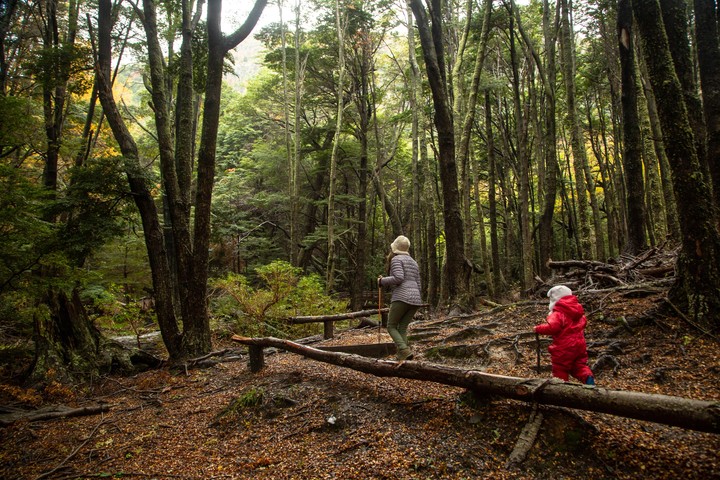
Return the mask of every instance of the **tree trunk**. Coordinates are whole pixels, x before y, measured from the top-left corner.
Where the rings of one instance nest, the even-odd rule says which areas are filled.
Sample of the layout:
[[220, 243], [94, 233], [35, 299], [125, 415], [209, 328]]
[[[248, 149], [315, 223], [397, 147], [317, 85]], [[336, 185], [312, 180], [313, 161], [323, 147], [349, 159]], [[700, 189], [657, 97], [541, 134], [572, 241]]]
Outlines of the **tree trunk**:
[[[599, 98], [596, 98], [594, 102], [587, 98], [587, 112], [588, 132], [593, 151], [598, 164], [604, 194], [607, 217], [608, 241], [608, 254], [610, 258], [616, 257], [617, 252], [619, 228], [617, 197], [615, 185], [612, 179], [612, 167], [610, 166], [606, 122], [604, 116], [604, 108]], [[594, 129], [594, 122], [592, 113], [593, 105], [595, 105], [599, 122], [599, 131], [596, 133]], [[595, 97], [600, 97], [597, 93]]]
[[500, 244], [498, 232], [498, 217], [496, 193], [497, 183], [497, 171], [495, 157], [494, 137], [492, 125], [492, 109], [491, 94], [488, 90], [485, 94], [485, 126], [487, 143], [488, 159], [488, 211], [490, 226], [491, 260], [492, 270], [492, 289], [494, 299], [499, 298], [499, 292], [504, 289], [502, 271], [502, 267], [500, 257]]
[[[477, 51], [471, 85], [467, 94], [467, 100], [465, 106], [465, 114], [461, 116], [459, 107], [454, 109], [458, 117], [463, 119], [459, 137], [459, 143], [457, 147], [457, 157], [462, 166], [463, 174], [463, 188], [462, 197], [464, 201], [465, 221], [472, 226], [472, 220], [470, 214], [470, 169], [469, 165], [470, 153], [470, 140], [472, 128], [475, 120], [478, 93], [481, 75], [485, 59], [490, 29], [490, 24], [492, 9], [492, 0], [485, 0], [483, 6], [483, 21], [480, 42]], [[468, 255], [471, 258], [472, 242], [472, 228], [468, 228], [465, 241]], [[457, 104], [459, 95], [456, 91], [456, 102]]]
[[[172, 226], [173, 241], [178, 277], [173, 278], [155, 203], [140, 164], [138, 149], [114, 101], [110, 79], [112, 9], [110, 0], [101, 0], [99, 4], [98, 25], [99, 50], [97, 70], [101, 103], [125, 159], [129, 184], [141, 216], [151, 269], [159, 326], [170, 357], [173, 361], [207, 353], [211, 347], [206, 291], [210, 228], [210, 209], [215, 169], [215, 152], [220, 109], [220, 97], [224, 56], [250, 33], [266, 4], [266, 0], [257, 0], [246, 22], [230, 36], [224, 37], [220, 29], [221, 0], [209, 0], [208, 5], [208, 66], [201, 138], [197, 166], [197, 190], [193, 214], [194, 228], [190, 230], [190, 190], [194, 137], [186, 131], [174, 146], [169, 114], [170, 110], [162, 48], [158, 40], [155, 4], [149, 0], [144, 0], [143, 22], [147, 35], [152, 87], [152, 97], [164, 190], [167, 194]], [[183, 2], [183, 45], [181, 52], [179, 90], [176, 121], [193, 131], [192, 57], [189, 45], [193, 30], [200, 19], [200, 11], [191, 19], [188, 3]], [[178, 292], [179, 306], [174, 299], [174, 292]]]
[[[464, 65], [466, 61], [468, 37], [470, 32], [470, 25], [472, 20], [473, 0], [465, 1], [465, 11], [464, 19], [458, 18], [458, 22], [452, 22], [444, 26], [444, 42], [447, 47], [447, 55], [452, 66], [448, 80], [448, 86], [449, 98], [452, 104], [452, 116], [459, 125], [466, 114], [470, 112], [466, 96], [470, 94], [467, 88], [467, 74]], [[471, 216], [471, 187], [469, 154], [460, 155], [461, 145], [462, 127], [454, 129], [455, 137], [456, 159], [459, 165], [459, 196], [461, 203], [462, 222], [468, 227], [464, 231], [464, 245], [466, 250], [465, 254], [467, 258], [473, 258], [473, 224]], [[445, 11], [448, 19], [453, 18], [454, 11], [453, 7], [444, 2]], [[459, 32], [459, 24], [462, 19], [462, 33]], [[455, 43], [459, 36], [456, 46]]]
[[[485, 279], [486, 289], [491, 298], [494, 294], [492, 288], [492, 271], [490, 265], [490, 256], [488, 252], [487, 243], [486, 225], [484, 209], [480, 197], [479, 187], [474, 189], [474, 200], [479, 229], [480, 255], [481, 262]], [[480, 182], [478, 172], [479, 167], [473, 161], [471, 170], [472, 180], [474, 185], [479, 186]]]
[[532, 233], [530, 227], [530, 208], [529, 204], [530, 188], [530, 154], [528, 146], [528, 116], [521, 95], [519, 64], [515, 42], [516, 34], [514, 30], [516, 6], [513, 0], [506, 5], [510, 13], [509, 32], [510, 52], [512, 75], [513, 102], [515, 121], [515, 130], [517, 145], [517, 169], [518, 197], [517, 209], [519, 220], [521, 245], [520, 254], [522, 273], [522, 290], [529, 290], [534, 281], [533, 264]]
[[[703, 116], [703, 106], [700, 99], [696, 82], [697, 72], [693, 60], [693, 54], [690, 43], [688, 25], [690, 25], [687, 13], [687, 0], [659, 0], [661, 11], [661, 19], [657, 20], [664, 26], [675, 71], [680, 83], [689, 121], [693, 131], [698, 161], [704, 175], [709, 175], [709, 168], [707, 162], [706, 135], [706, 128]], [[717, 44], [718, 38], [708, 39]]]
[[431, 169], [427, 146], [427, 117], [420, 111], [419, 142], [420, 163], [426, 173], [424, 189], [432, 200], [424, 203], [424, 213], [426, 221], [427, 236], [425, 242], [427, 249], [426, 261], [427, 265], [427, 299], [433, 308], [438, 307], [440, 300], [440, 272], [437, 246], [438, 242], [438, 235], [436, 219], [436, 214], [438, 210], [437, 177], [435, 172]]
[[666, 218], [663, 214], [665, 208], [662, 187], [659, 170], [660, 161], [656, 154], [655, 146], [646, 99], [641, 93], [642, 86], [638, 82], [638, 109], [640, 120], [643, 145], [643, 166], [645, 174], [645, 191], [646, 195], [644, 202], [646, 213], [648, 239], [651, 246], [655, 246], [666, 238], [667, 231]]
[[557, 183], [559, 170], [557, 160], [556, 103], [556, 91], [557, 73], [555, 56], [559, 13], [559, 4], [557, 4], [555, 14], [555, 22], [551, 24], [551, 9], [548, 0], [543, 0], [543, 28], [545, 52], [545, 63], [542, 76], [544, 83], [544, 97], [541, 103], [544, 109], [543, 122], [543, 133], [544, 169], [542, 211], [539, 223], [539, 253], [540, 267], [539, 272], [542, 277], [547, 277], [550, 271], [546, 265], [553, 255], [553, 220], [557, 194]]
[[642, 85], [648, 111], [648, 117], [652, 134], [654, 149], [658, 162], [664, 207], [665, 223], [667, 227], [668, 236], [671, 240], [680, 241], [681, 235], [677, 212], [677, 208], [672, 184], [670, 168], [667, 157], [663, 140], [663, 136], [655, 99], [652, 89], [647, 80], [649, 76], [646, 72], [645, 61], [641, 62], [642, 79]]
[[640, 122], [638, 114], [637, 95], [636, 69], [634, 57], [634, 49], [631, 0], [619, 0], [617, 21], [619, 49], [620, 53], [622, 78], [623, 149], [623, 161], [627, 194], [627, 210], [628, 218], [626, 250], [630, 255], [635, 255], [646, 249], [647, 245], [645, 234], [645, 212], [642, 155], [642, 142], [640, 132]]
[[110, 78], [112, 11], [110, 0], [101, 0], [99, 4], [98, 17], [98, 62], [96, 69], [99, 87], [99, 98], [104, 112], [116, 140], [125, 159], [126, 171], [131, 192], [141, 217], [152, 277], [155, 300], [155, 308], [164, 343], [171, 357], [179, 356], [181, 339], [173, 304], [172, 287], [169, 282], [170, 270], [165, 251], [162, 231], [155, 202], [144, 175], [137, 146], [124, 121], [114, 100]]
[[300, 239], [300, 210], [301, 212], [299, 189], [299, 180], [301, 173], [301, 143], [302, 136], [301, 121], [302, 112], [301, 110], [305, 62], [301, 62], [300, 58], [301, 0], [296, 0], [295, 13], [295, 23], [294, 44], [295, 48], [294, 115], [294, 143], [292, 181], [291, 230], [291, 237], [292, 265], [300, 265], [300, 254], [301, 250]]
[[[587, 180], [585, 176], [585, 167], [587, 160], [584, 143], [577, 113], [574, 78], [575, 74], [573, 45], [568, 0], [560, 0], [562, 7], [561, 34], [561, 65], [563, 72], [567, 101], [567, 112], [566, 121], [570, 136], [572, 148], [573, 168], [577, 201], [581, 254], [582, 258], [592, 258], [591, 245], [591, 230], [589, 218], [588, 189]], [[600, 237], [603, 232], [597, 231], [596, 237]]]
[[82, 382], [96, 378], [101, 374], [117, 371], [133, 372], [135, 368], [131, 360], [131, 352], [106, 340], [90, 320], [85, 310], [77, 290], [73, 291], [70, 299], [62, 290], [49, 289], [42, 301], [48, 306], [47, 316], [41, 313], [36, 314], [34, 327], [35, 341], [35, 355], [33, 364], [27, 381], [31, 384], [39, 384], [54, 380], [58, 380], [64, 383]]
[[366, 278], [367, 234], [366, 223], [367, 217], [368, 171], [368, 147], [372, 114], [374, 110], [374, 98], [370, 90], [374, 82], [372, 78], [374, 74], [374, 60], [372, 54], [374, 48], [371, 38], [362, 31], [355, 34], [361, 37], [351, 44], [354, 45], [351, 65], [348, 74], [352, 78], [353, 100], [357, 113], [357, 122], [355, 130], [355, 136], [360, 146], [359, 165], [357, 174], [358, 178], [358, 186], [357, 195], [358, 199], [356, 244], [350, 260], [354, 271], [349, 283], [351, 299], [351, 308], [356, 309], [361, 307]]
[[421, 137], [424, 138], [424, 128], [421, 132], [421, 125], [425, 125], [418, 101], [420, 91], [420, 72], [416, 57], [415, 31], [412, 10], [408, 2], [406, 5], [408, 53], [409, 69], [408, 76], [409, 106], [412, 116], [411, 131], [412, 153], [412, 238], [415, 242], [415, 258], [419, 264], [421, 275], [425, 280], [423, 284], [426, 291], [422, 292], [424, 298], [428, 298], [427, 293], [430, 281], [429, 247], [428, 239], [424, 237], [424, 232], [429, 230], [424, 224], [425, 220], [432, 210], [430, 202], [420, 200], [425, 197], [426, 189], [426, 164], [421, 160], [420, 149]]
[[551, 405], [597, 412], [680, 427], [705, 432], [720, 433], [720, 412], [718, 402], [696, 400], [679, 397], [595, 388], [585, 388], [581, 385], [554, 379], [539, 379], [512, 377], [483, 373], [479, 371], [415, 361], [399, 362], [365, 358], [355, 355], [325, 351], [272, 337], [260, 338], [248, 338], [235, 335], [232, 340], [253, 347], [269, 347], [280, 348], [316, 360], [360, 371], [381, 377], [405, 378], [465, 388], [477, 393], [487, 395], [496, 395], [506, 398], [547, 405]]
[[[694, 0], [695, 14], [695, 27], [700, 78], [707, 138], [707, 158], [713, 182], [712, 187], [716, 210], [720, 212], [720, 46], [718, 42], [718, 17], [720, 11], [715, 0]], [[720, 223], [720, 218], [716, 218], [716, 223]]]
[[644, 54], [652, 87], [657, 103], [666, 150], [671, 169], [682, 234], [682, 250], [678, 260], [677, 284], [672, 293], [673, 298], [698, 322], [712, 329], [720, 325], [720, 239], [714, 224], [712, 212], [713, 206], [708, 180], [703, 174], [695, 146], [695, 141], [680, 81], [677, 77], [663, 25], [658, 0], [634, 0], [633, 9], [641, 34]]
[[56, 291], [51, 289], [45, 295], [44, 302], [49, 308], [48, 316], [37, 314], [35, 320], [35, 358], [29, 379], [30, 383], [39, 383], [47, 380], [50, 371], [54, 371], [57, 379], [66, 382], [76, 380], [75, 375], [86, 379], [98, 375], [98, 349], [100, 333], [89, 321], [76, 290], [72, 292], [72, 300], [68, 298], [64, 291]]
[[326, 289], [329, 294], [334, 289], [335, 249], [335, 204], [336, 174], [341, 136], [344, 107], [344, 82], [345, 70], [344, 35], [347, 22], [345, 14], [341, 19], [339, 0], [335, 0], [335, 12], [336, 32], [338, 43], [338, 74], [336, 95], [337, 99], [337, 105], [336, 122], [330, 164], [327, 215], [327, 246], [328, 244], [326, 271]]
[[0, 12], [0, 95], [5, 96], [7, 88], [7, 73], [8, 65], [6, 57], [6, 51], [5, 44], [10, 26], [17, 6], [18, 0], [6, 0], [3, 7]]
[[[297, 211], [295, 207], [297, 200], [295, 196], [295, 190], [298, 179], [295, 176], [296, 171], [295, 162], [296, 158], [293, 151], [292, 137], [290, 123], [290, 105], [288, 72], [287, 63], [287, 50], [286, 25], [283, 19], [283, 0], [279, 0], [278, 5], [281, 43], [282, 85], [283, 125], [285, 156], [287, 167], [288, 179], [287, 192], [290, 203], [288, 210], [289, 244], [287, 251], [287, 258], [289, 263], [295, 265], [297, 254], [298, 244], [296, 243], [297, 237]], [[294, 56], [299, 57], [297, 48]]]
[[435, 109], [434, 121], [438, 136], [440, 173], [442, 186], [443, 208], [445, 226], [446, 258], [443, 283], [447, 286], [446, 295], [440, 302], [450, 305], [458, 303], [463, 304], [469, 300], [469, 277], [466, 270], [468, 266], [465, 260], [464, 249], [464, 227], [460, 210], [453, 119], [450, 107], [444, 61], [440, 1], [433, 0], [433, 21], [430, 27], [426, 11], [420, 0], [410, 0], [417, 25]]

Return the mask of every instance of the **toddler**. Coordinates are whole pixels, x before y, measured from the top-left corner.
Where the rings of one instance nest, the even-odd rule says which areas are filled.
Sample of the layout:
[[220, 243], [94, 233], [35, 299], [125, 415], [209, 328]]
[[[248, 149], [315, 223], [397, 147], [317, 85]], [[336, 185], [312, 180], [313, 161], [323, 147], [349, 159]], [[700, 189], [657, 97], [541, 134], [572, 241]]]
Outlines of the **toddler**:
[[559, 285], [550, 289], [547, 295], [550, 299], [549, 307], [550, 311], [545, 323], [534, 327], [534, 331], [539, 334], [552, 336], [552, 342], [548, 349], [551, 356], [552, 368], [552, 376], [568, 381], [570, 375], [587, 385], [595, 385], [593, 373], [587, 364], [588, 360], [587, 348], [584, 333], [587, 320], [584, 314], [584, 310], [577, 298], [567, 286]]

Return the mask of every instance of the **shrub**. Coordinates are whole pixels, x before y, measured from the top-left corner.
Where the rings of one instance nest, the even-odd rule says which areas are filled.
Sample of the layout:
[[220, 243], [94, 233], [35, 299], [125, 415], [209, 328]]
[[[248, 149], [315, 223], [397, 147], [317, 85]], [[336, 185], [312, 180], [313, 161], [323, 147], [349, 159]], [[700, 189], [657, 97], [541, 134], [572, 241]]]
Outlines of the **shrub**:
[[257, 285], [251, 285], [246, 277], [235, 274], [230, 274], [221, 279], [214, 280], [211, 285], [223, 292], [213, 298], [212, 310], [215, 317], [233, 318], [235, 325], [236, 333], [247, 336], [261, 336], [270, 335], [282, 338], [295, 338], [322, 331], [322, 324], [291, 325], [287, 320], [292, 316], [303, 315], [331, 314], [345, 311], [347, 307], [346, 302], [336, 300], [324, 293], [324, 286], [319, 276], [314, 275], [301, 276], [301, 270], [284, 261], [276, 261], [256, 269]]

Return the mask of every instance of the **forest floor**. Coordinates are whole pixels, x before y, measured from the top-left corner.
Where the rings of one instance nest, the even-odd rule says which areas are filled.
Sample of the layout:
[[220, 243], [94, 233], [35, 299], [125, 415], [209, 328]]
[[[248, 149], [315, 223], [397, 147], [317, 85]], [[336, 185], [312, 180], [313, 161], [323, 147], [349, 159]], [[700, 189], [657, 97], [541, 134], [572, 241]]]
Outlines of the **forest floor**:
[[[106, 377], [74, 394], [60, 389], [45, 401], [76, 407], [105, 404], [111, 408], [104, 414], [32, 422], [20, 421], [0, 428], [0, 479], [174, 478], [187, 479], [617, 479], [720, 479], [720, 435], [584, 411], [539, 406], [544, 418], [538, 437], [523, 464], [507, 469], [506, 462], [533, 409], [528, 403], [504, 399], [477, 401], [461, 389], [423, 381], [377, 377], [280, 351], [265, 356], [266, 367], [259, 373], [249, 372], [246, 360], [181, 371], [155, 370], [129, 377]], [[595, 370], [598, 387], [720, 401], [720, 342], [695, 330], [682, 319], [655, 314], [647, 325], [632, 327], [632, 319], [648, 315], [662, 300], [664, 293], [645, 292], [640, 299], [617, 292], [579, 296], [589, 316], [587, 331], [591, 366], [602, 356], [614, 360]], [[411, 325], [417, 361], [430, 361], [517, 377], [537, 377], [535, 340], [526, 334], [547, 315], [547, 302], [538, 300], [453, 318], [426, 314]], [[375, 328], [342, 331], [322, 344], [353, 344], [389, 342], [389, 336]], [[474, 345], [469, 356], [451, 358], [434, 352], [462, 351], [444, 348], [455, 344]], [[541, 376], [549, 376], [549, 357], [543, 344]], [[218, 338], [215, 347], [238, 349], [238, 344]], [[8, 388], [0, 389], [0, 404], [9, 403]]]

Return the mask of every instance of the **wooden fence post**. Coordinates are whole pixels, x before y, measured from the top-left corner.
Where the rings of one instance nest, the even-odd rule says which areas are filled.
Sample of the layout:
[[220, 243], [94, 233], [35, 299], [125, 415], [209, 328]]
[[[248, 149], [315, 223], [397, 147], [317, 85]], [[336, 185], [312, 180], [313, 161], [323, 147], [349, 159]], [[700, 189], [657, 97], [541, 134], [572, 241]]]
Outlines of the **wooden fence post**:
[[258, 372], [264, 368], [264, 354], [262, 346], [254, 345], [249, 345], [249, 367], [250, 371], [254, 373]]
[[330, 339], [334, 337], [334, 321], [330, 320], [328, 320], [323, 322], [324, 324], [324, 339]]

